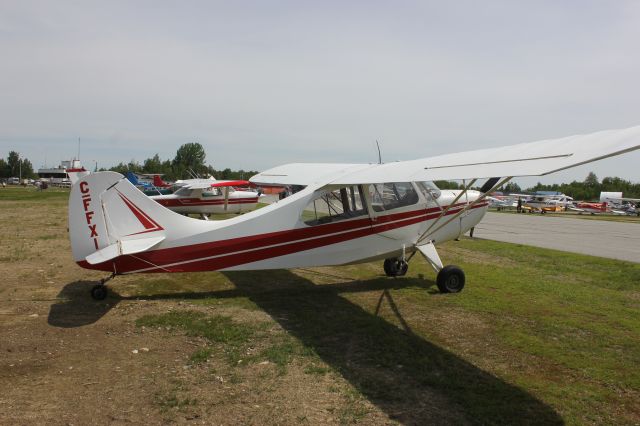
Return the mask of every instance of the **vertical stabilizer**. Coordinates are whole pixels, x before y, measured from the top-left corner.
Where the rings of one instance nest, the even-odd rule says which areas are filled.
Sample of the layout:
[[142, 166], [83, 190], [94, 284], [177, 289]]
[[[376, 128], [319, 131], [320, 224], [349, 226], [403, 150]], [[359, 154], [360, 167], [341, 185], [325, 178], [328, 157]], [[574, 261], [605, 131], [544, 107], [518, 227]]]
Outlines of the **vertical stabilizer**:
[[112, 172], [97, 172], [84, 177], [72, 187], [69, 202], [69, 230], [74, 260], [78, 262], [85, 261], [91, 264], [103, 263], [120, 256], [142, 252], [156, 246], [167, 238], [167, 228], [182, 229], [189, 229], [200, 224], [191, 219], [179, 215], [165, 208], [145, 195], [120, 174]]

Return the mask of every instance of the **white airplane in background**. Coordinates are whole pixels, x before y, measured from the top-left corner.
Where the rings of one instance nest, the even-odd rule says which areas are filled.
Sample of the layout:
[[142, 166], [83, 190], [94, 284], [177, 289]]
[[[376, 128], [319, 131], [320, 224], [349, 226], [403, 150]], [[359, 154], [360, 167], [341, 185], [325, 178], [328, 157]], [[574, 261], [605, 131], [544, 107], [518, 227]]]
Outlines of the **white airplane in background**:
[[173, 194], [149, 196], [150, 198], [167, 208], [178, 213], [187, 214], [200, 214], [203, 219], [208, 220], [208, 216], [212, 214], [247, 212], [256, 208], [259, 197], [258, 192], [240, 190], [236, 187], [249, 186], [250, 182], [241, 180], [219, 181], [212, 179], [190, 179], [175, 182], [179, 187]]
[[600, 202], [606, 202], [610, 206], [612, 211], [617, 214], [636, 215], [640, 216], [640, 198], [635, 198], [623, 197], [623, 192], [600, 192]]
[[[455, 265], [444, 266], [437, 252], [436, 245], [456, 238], [479, 223], [487, 209], [486, 196], [516, 176], [540, 176], [627, 152], [640, 148], [640, 126], [627, 129], [603, 131], [591, 134], [385, 164], [290, 164], [274, 168], [253, 176], [250, 181], [257, 184], [302, 185], [304, 189], [271, 205], [234, 218], [220, 221], [202, 221], [177, 214], [145, 196], [120, 174], [112, 172], [95, 173], [85, 177], [72, 187], [69, 203], [69, 230], [74, 261], [83, 268], [110, 272], [111, 276], [92, 289], [94, 299], [104, 299], [107, 294], [105, 282], [118, 274], [231, 270], [257, 270], [351, 264], [383, 258], [386, 275], [397, 276], [406, 273], [409, 261], [416, 252], [422, 254], [437, 273], [437, 286], [442, 293], [460, 292], [465, 284], [465, 273]], [[430, 181], [454, 179], [468, 182], [463, 190], [440, 192]], [[486, 179], [480, 192], [469, 190], [479, 179]]]
[[508, 194], [506, 195], [499, 195], [487, 196], [491, 207], [497, 208], [498, 210], [507, 209], [517, 209], [518, 205], [518, 200], [521, 200], [522, 205], [532, 197], [528, 194]]

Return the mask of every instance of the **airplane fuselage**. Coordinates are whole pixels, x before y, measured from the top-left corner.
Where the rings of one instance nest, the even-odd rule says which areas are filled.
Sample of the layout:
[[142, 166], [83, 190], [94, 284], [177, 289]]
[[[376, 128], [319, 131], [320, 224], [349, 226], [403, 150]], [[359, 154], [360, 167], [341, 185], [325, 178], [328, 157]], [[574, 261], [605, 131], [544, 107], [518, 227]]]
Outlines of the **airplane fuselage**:
[[[130, 255], [119, 256], [107, 262], [91, 264], [81, 259], [76, 259], [81, 267], [119, 273], [160, 272], [187, 272], [221, 270], [256, 270], [348, 264], [399, 256], [416, 251], [416, 245], [426, 242], [420, 238], [437, 221], [426, 241], [438, 243], [457, 238], [481, 221], [489, 203], [482, 201], [448, 223], [447, 221], [480, 196], [477, 191], [470, 191], [463, 197], [458, 197], [460, 191], [442, 191], [436, 200], [416, 183], [404, 183], [400, 193], [394, 194], [384, 188], [374, 198], [365, 184], [350, 188], [306, 189], [274, 204], [232, 219], [208, 222], [181, 217], [184, 226], [162, 226], [166, 239], [153, 249]], [[134, 206], [133, 210], [147, 211], [150, 219], [154, 217], [154, 211], [141, 206]], [[158, 224], [164, 223], [158, 214]]]

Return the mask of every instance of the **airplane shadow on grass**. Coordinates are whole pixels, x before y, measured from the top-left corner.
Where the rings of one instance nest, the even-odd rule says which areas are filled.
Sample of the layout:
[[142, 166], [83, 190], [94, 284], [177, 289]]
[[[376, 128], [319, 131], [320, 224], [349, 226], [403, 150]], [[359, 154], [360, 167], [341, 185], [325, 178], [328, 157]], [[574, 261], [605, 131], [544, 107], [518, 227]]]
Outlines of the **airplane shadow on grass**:
[[90, 296], [90, 289], [98, 283], [94, 281], [76, 281], [65, 285], [57, 296], [58, 301], [51, 306], [48, 318], [48, 323], [54, 327], [69, 328], [78, 327], [88, 325], [96, 322], [112, 309], [118, 303], [119, 298], [109, 298], [100, 302], [92, 300]]
[[[240, 295], [248, 297], [275, 320], [289, 333], [314, 350], [321, 358], [354, 386], [370, 401], [387, 413], [391, 418], [404, 424], [455, 424], [459, 423], [492, 424], [563, 424], [562, 420], [554, 410], [527, 392], [484, 371], [454, 354], [413, 333], [399, 311], [388, 289], [413, 286], [425, 287], [425, 280], [413, 278], [391, 279], [384, 278], [327, 285], [318, 285], [287, 270], [265, 272], [228, 272], [224, 273], [235, 285]], [[340, 296], [344, 292], [374, 291], [382, 289], [376, 312], [385, 298], [402, 326], [398, 327]], [[450, 327], [455, 334], [455, 324], [433, 324], [434, 327]]]
[[[225, 276], [235, 285], [236, 289], [196, 293], [141, 295], [134, 298], [122, 297], [114, 293], [104, 304], [87, 300], [88, 282], [75, 282], [67, 285], [60, 296], [69, 300], [52, 306], [48, 323], [62, 327], [82, 326], [96, 321], [122, 299], [187, 299], [247, 297], [279, 323], [288, 333], [316, 352], [323, 360], [348, 381], [366, 398], [379, 407], [393, 419], [404, 424], [563, 424], [561, 417], [550, 407], [521, 388], [508, 383], [414, 333], [403, 317], [388, 290], [409, 287], [421, 287], [438, 298], [432, 282], [414, 278], [389, 279], [383, 278], [361, 281], [345, 281], [340, 283], [319, 285], [288, 270], [248, 272], [224, 272]], [[342, 297], [340, 293], [382, 291], [375, 314]], [[398, 327], [376, 315], [383, 303], [388, 303], [403, 328]], [[455, 324], [433, 324], [434, 327], [449, 327], [455, 334]]]

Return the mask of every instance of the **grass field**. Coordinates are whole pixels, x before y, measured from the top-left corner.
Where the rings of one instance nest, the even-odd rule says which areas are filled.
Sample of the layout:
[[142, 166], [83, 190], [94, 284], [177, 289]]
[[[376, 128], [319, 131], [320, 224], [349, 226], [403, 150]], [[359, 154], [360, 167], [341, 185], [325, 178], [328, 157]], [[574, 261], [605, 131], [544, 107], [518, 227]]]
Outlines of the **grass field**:
[[441, 246], [443, 262], [461, 265], [467, 276], [467, 286], [461, 294], [443, 295], [436, 291], [433, 271], [416, 256], [405, 278], [386, 278], [379, 263], [348, 266], [257, 272], [140, 275], [119, 277], [110, 284], [112, 292], [106, 303], [93, 302], [88, 296], [91, 281], [101, 276], [78, 268], [71, 262], [66, 239], [66, 195], [51, 192], [37, 198], [18, 190], [0, 193], [0, 212], [23, 219], [4, 226], [0, 236], [3, 252], [20, 253], [2, 258], [0, 289], [0, 418], [10, 423], [25, 423], [34, 418], [55, 423], [132, 422], [158, 423], [191, 421], [227, 424], [640, 424], [640, 265], [504, 243], [467, 239]]

